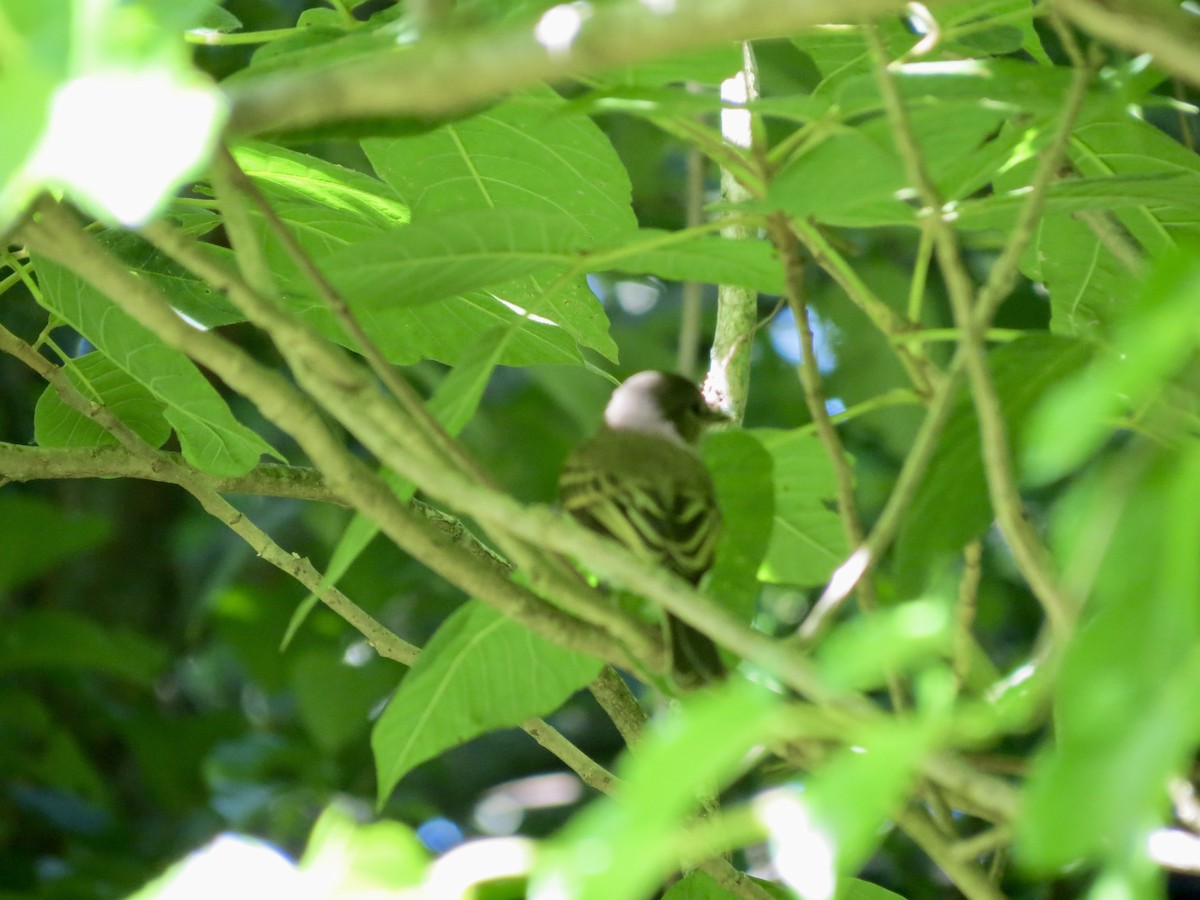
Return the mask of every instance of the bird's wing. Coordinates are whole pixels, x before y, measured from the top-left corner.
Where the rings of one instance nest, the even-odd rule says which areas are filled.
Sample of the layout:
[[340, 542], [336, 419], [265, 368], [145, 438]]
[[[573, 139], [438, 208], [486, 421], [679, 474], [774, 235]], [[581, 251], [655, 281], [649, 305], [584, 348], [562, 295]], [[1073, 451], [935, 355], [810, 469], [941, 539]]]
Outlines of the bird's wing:
[[612, 537], [641, 557], [670, 569], [695, 584], [712, 563], [720, 532], [721, 518], [713, 497], [711, 485], [707, 480], [642, 479], [581, 465], [567, 465], [560, 481], [560, 497], [566, 510], [585, 525]]

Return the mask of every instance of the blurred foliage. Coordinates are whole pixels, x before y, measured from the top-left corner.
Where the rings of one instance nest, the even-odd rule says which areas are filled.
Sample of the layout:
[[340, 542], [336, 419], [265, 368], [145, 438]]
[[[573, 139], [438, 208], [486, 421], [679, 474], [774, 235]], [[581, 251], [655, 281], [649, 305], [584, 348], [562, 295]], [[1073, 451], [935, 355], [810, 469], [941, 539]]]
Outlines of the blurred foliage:
[[[927, 173], [977, 283], [998, 265], [1072, 89], [1076, 40], [1094, 64], [1061, 161], [985, 345], [1002, 446], [988, 446], [978, 386], [961, 385], [894, 538], [867, 575], [878, 608], [841, 609], [810, 647], [792, 637], [854, 547], [837, 503], [839, 462], [868, 532], [885, 508], [926, 417], [897, 347], [944, 373], [964, 349], [930, 230], [862, 25], [753, 42], [761, 97], [750, 103], [764, 144], [742, 158], [722, 140], [720, 85], [744, 64], [737, 45], [708, 46], [479, 104], [434, 118], [359, 122], [231, 144], [230, 152], [306, 256], [347, 300], [367, 337], [502, 490], [526, 504], [551, 504], [562, 458], [596, 426], [614, 379], [646, 368], [700, 367], [716, 326], [716, 283], [759, 292], [745, 431], [714, 435], [705, 446], [729, 532], [705, 591], [730, 616], [780, 640], [721, 684], [679, 699], [639, 669], [626, 680], [650, 717], [634, 754], [587, 687], [602, 662], [538, 633], [428, 571], [358, 508], [226, 490], [241, 513], [423, 655], [406, 671], [171, 483], [87, 476], [124, 451], [95, 415], [103, 407], [154, 450], [175, 451], [209, 483], [255, 473], [265, 459], [308, 466], [304, 445], [257, 397], [239, 394], [86, 277], [88, 262], [26, 247], [29, 206], [49, 189], [87, 213], [94, 245], [200, 327], [283, 374], [289, 351], [251, 323], [231, 292], [174, 261], [137, 230], [155, 220], [201, 238], [204, 259], [234, 268], [238, 238], [207, 168], [238, 91], [273, 78], [319, 81], [325, 66], [537, 28], [562, 11], [623, 6], [482, 0], [345, 3], [0, 0], [0, 86], [7, 117], [0, 157], [0, 224], [4, 229], [0, 438], [0, 898], [349, 896], [510, 897], [795, 897], [1157, 897], [1195, 892], [1200, 853], [1192, 774], [1200, 741], [1200, 453], [1196, 444], [1200, 194], [1196, 91], [1146, 61], [1050, 23], [1046, 4], [996, 0], [931, 3], [938, 25], [887, 16], [874, 26]], [[706, 218], [786, 216], [811, 234], [801, 278], [825, 401], [846, 452], [835, 462], [814, 426], [797, 374], [801, 348], [778, 251], [767, 240], [688, 230], [689, 169], [700, 162]], [[250, 205], [248, 223], [290, 316], [334, 347], [362, 349], [266, 214]], [[1069, 634], [1051, 633], [1024, 563], [997, 522], [996, 455], [1012, 460], [1022, 519], [1073, 607]], [[538, 715], [620, 783], [602, 798], [523, 730]], [[762, 178], [752, 199], [734, 208], [720, 199], [718, 162]], [[85, 399], [74, 406], [16, 357], [24, 340]], [[702, 282], [697, 340], [680, 346], [684, 280]], [[433, 485], [383, 472], [397, 498], [444, 502]], [[469, 531], [503, 545], [476, 510], [447, 503]], [[820, 690], [801, 698], [778, 673], [783, 658]], [[370, 464], [370, 437], [346, 425], [345, 446]], [[722, 887], [721, 854], [757, 881]], [[543, 572], [516, 571], [513, 583], [548, 591]], [[13, 471], [26, 453], [39, 453], [46, 472]]]

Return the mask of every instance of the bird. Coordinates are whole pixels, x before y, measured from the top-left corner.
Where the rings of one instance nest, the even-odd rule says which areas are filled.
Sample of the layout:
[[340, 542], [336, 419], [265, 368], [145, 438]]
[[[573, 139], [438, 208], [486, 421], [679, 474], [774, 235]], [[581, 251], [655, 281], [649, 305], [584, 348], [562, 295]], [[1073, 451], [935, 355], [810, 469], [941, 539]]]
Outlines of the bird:
[[[604, 410], [603, 420], [594, 436], [571, 451], [564, 464], [558, 484], [559, 501], [566, 512], [583, 525], [622, 544], [640, 558], [669, 570], [696, 586], [713, 563], [723, 523], [711, 476], [694, 447], [708, 425], [728, 418], [708, 405], [696, 383], [678, 374], [650, 369], [630, 376], [614, 390]], [[679, 686], [693, 688], [722, 679], [726, 672], [713, 640], [668, 612], [666, 625], [672, 672]]]

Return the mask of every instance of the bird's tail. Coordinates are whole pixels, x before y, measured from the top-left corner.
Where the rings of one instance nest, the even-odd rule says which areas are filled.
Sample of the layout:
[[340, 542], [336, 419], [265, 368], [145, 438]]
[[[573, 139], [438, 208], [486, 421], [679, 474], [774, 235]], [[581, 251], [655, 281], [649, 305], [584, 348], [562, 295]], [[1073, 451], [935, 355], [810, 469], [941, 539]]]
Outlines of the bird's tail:
[[698, 687], [723, 679], [727, 673], [715, 644], [709, 637], [672, 615], [668, 615], [668, 627], [672, 657], [672, 668], [676, 678], [684, 687]]

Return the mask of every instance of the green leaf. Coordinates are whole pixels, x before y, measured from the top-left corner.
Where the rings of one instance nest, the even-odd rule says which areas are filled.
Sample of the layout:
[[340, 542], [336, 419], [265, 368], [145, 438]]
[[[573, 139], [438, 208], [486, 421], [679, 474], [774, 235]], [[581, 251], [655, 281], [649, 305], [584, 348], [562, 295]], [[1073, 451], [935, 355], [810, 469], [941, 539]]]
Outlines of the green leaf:
[[417, 222], [435, 215], [473, 210], [524, 210], [560, 215], [570, 222], [569, 230], [597, 239], [618, 235], [637, 227], [630, 200], [630, 184], [624, 168], [604, 133], [586, 116], [565, 112], [562, 99], [545, 87], [511, 99], [473, 117], [445, 125], [431, 133], [413, 138], [364, 140], [363, 147], [377, 172], [410, 204]]
[[905, 900], [901, 895], [870, 882], [855, 878], [838, 878], [836, 900]]
[[192, 22], [192, 28], [227, 33], [242, 29], [242, 23], [235, 15], [220, 5], [220, 0], [210, 0], [203, 4], [203, 12]]
[[[889, 67], [889, 73], [901, 96], [909, 107], [928, 106], [936, 104], [977, 106], [1006, 107], [1009, 115], [1024, 111], [1057, 116], [1073, 77], [1072, 71], [1065, 67], [1046, 66], [1013, 59], [973, 59], [922, 61]], [[846, 80], [837, 91], [838, 104], [844, 115], [850, 116], [881, 109], [883, 105], [875, 73], [865, 73]]]
[[724, 81], [742, 70], [743, 62], [740, 49], [736, 44], [728, 43], [675, 55], [659, 60], [651, 60], [636, 66], [617, 69], [606, 74], [605, 78], [621, 84], [647, 86], [690, 83], [718, 86]]
[[581, 900], [644, 896], [678, 865], [680, 832], [689, 813], [699, 805], [699, 792], [713, 790], [737, 771], [750, 748], [780, 732], [782, 711], [781, 698], [760, 686], [733, 677], [720, 686], [688, 697], [675, 712], [639, 744], [638, 753], [623, 758], [619, 771], [624, 780], [619, 796], [602, 797], [575, 818], [546, 848], [530, 881], [530, 897], [568, 896]]
[[1051, 316], [1050, 329], [1055, 334], [1093, 340], [1104, 339], [1112, 322], [1119, 314], [1125, 299], [1135, 295], [1139, 288], [1137, 275], [1111, 252], [1087, 224], [1069, 216], [1048, 216], [1039, 222], [1031, 253], [1040, 259], [1039, 281], [1044, 284], [1050, 295]]
[[566, 268], [575, 251], [582, 249], [585, 237], [567, 216], [518, 210], [479, 210], [420, 220], [393, 234], [350, 245], [316, 261], [319, 267], [353, 306], [376, 309], [399, 305], [428, 303], [470, 291], [499, 285], [550, 266]]
[[[378, 179], [312, 156], [265, 143], [253, 142], [238, 146], [233, 153], [239, 165], [268, 198], [274, 211], [293, 233], [303, 248], [313, 256], [322, 256], [345, 246], [394, 232], [410, 221], [409, 208], [391, 187]], [[288, 257], [269, 228], [263, 227], [263, 236], [274, 261], [282, 266]]]
[[901, 674], [949, 658], [953, 639], [951, 611], [947, 602], [933, 598], [914, 601], [885, 609], [868, 616], [854, 619], [837, 627], [819, 646], [817, 656], [822, 674], [829, 684], [859, 691], [871, 690], [885, 685], [888, 676]]
[[46, 308], [80, 332], [116, 366], [144, 386], [165, 408], [166, 420], [174, 427], [187, 462], [214, 475], [237, 476], [250, 470], [263, 454], [278, 455], [261, 437], [237, 421], [219, 394], [186, 356], [165, 346], [150, 332], [113, 304], [107, 297], [61, 266], [39, 257], [36, 264], [42, 290], [41, 302]]
[[[469, 118], [444, 125], [428, 134], [396, 139], [365, 140], [362, 146], [377, 171], [409, 204], [418, 223], [430, 217], [475, 210], [539, 212], [569, 220], [560, 227], [599, 242], [629, 232], [638, 227], [631, 205], [629, 177], [607, 138], [587, 116], [568, 110], [564, 101], [546, 87], [513, 98]], [[608, 321], [581, 276], [557, 287], [558, 294], [547, 299], [543, 296], [555, 277], [541, 273], [508, 288], [501, 298], [527, 311], [554, 321], [579, 342], [615, 360], [616, 348], [608, 334]]]
[[599, 254], [598, 261], [606, 268], [634, 274], [648, 274], [672, 281], [685, 281], [746, 286], [762, 293], [778, 294], [784, 291], [782, 267], [770, 244], [761, 240], [738, 240], [706, 236], [680, 240], [670, 232], [653, 229], [641, 229], [621, 243]]
[[[140, 277], [152, 283], [166, 296], [173, 308], [204, 328], [212, 328], [244, 321], [246, 316], [230, 302], [227, 297], [196, 277], [135, 233], [122, 230], [109, 230], [98, 235], [96, 239], [117, 256]], [[215, 259], [231, 271], [237, 268], [232, 252], [227, 248], [208, 243], [197, 243], [196, 251]], [[217, 223], [215, 217], [209, 216], [209, 226], [199, 225], [196, 230], [201, 231], [211, 230]]]
[[840, 127], [786, 166], [773, 180], [769, 188], [767, 202], [784, 210], [793, 216], [808, 218], [834, 225], [865, 225], [911, 221], [915, 213], [895, 196], [907, 183], [901, 162], [889, 146], [882, 145], [856, 128]]
[[702, 446], [703, 459], [713, 476], [718, 504], [723, 516], [723, 531], [714, 566], [705, 584], [705, 593], [717, 600], [724, 608], [747, 623], [752, 619], [759, 591], [757, 574], [770, 539], [774, 517], [774, 502], [772, 472], [773, 459], [753, 434], [743, 431], [726, 431], [708, 435]]
[[1073, 572], [1088, 564], [1094, 588], [1082, 623], [1066, 652], [1056, 693], [1056, 745], [1040, 756], [1029, 780], [1018, 829], [1017, 850], [1025, 865], [1037, 872], [1050, 872], [1079, 859], [1119, 861], [1145, 858], [1148, 833], [1168, 821], [1169, 805], [1165, 784], [1186, 774], [1200, 731], [1194, 688], [1200, 679], [1200, 559], [1194, 551], [1200, 539], [1200, 453], [1191, 445], [1183, 452], [1149, 453], [1146, 448], [1129, 448], [1096, 476], [1077, 482], [1055, 519], [1056, 536]]
[[775, 481], [774, 513], [775, 519], [767, 554], [759, 573], [760, 578], [769, 583], [805, 586], [824, 584], [849, 553], [836, 507], [836, 480], [828, 455], [815, 435], [800, 430], [790, 431], [756, 429], [751, 432], [772, 455]]
[[[898, 538], [895, 553], [898, 579], [904, 591], [919, 592], [936, 562], [959, 552], [968, 542], [981, 534], [993, 519], [981, 455], [979, 428], [973, 405], [965, 393], [952, 409], [948, 422]], [[989, 352], [988, 361], [1010, 442], [1010, 452], [1022, 445], [1030, 411], [1046, 392], [1081, 369], [1092, 352], [1088, 344], [1063, 338], [1031, 334]]]
[[[847, 80], [871, 71], [872, 61], [861, 26], [806, 33], [795, 41], [797, 47], [812, 59], [823, 80], [812, 92], [819, 96], [836, 96], [838, 89]], [[884, 18], [876, 23], [890, 59], [895, 58], [909, 50], [916, 41], [916, 37], [903, 26], [898, 19]]]
[[0, 496], [0, 588], [14, 588], [40, 575], [58, 563], [104, 542], [109, 535], [110, 528], [107, 520], [95, 515], [69, 514], [44, 500], [14, 492], [10, 489]]
[[[1200, 176], [1175, 172], [1147, 172], [1060, 181], [1052, 185], [1047, 192], [1044, 207], [1044, 215], [1065, 217], [1078, 212], [1115, 210], [1124, 207], [1178, 207], [1194, 209], [1200, 207]], [[997, 194], [980, 200], [964, 202], [957, 207], [957, 220], [966, 228], [1008, 228], [1015, 222], [1018, 212], [1028, 199], [1028, 190], [1023, 187], [1014, 191]]]
[[556, 646], [484, 605], [470, 601], [449, 617], [426, 646], [376, 724], [372, 735], [381, 802], [410, 769], [439, 753], [494, 729], [516, 726], [527, 718], [549, 714], [595, 677], [602, 663]]
[[394, 669], [390, 665], [350, 667], [342, 661], [339, 654], [314, 649], [297, 656], [293, 661], [290, 680], [300, 718], [319, 747], [327, 753], [335, 753], [355, 743], [368, 728], [371, 712], [388, 693], [394, 683]]
[[[1125, 241], [1134, 257], [1144, 254], [1156, 259], [1179, 245], [1192, 245], [1200, 235], [1200, 164], [1193, 153], [1145, 122], [1131, 118], [1122, 110], [1083, 124], [1072, 135], [1071, 160], [1084, 177], [1083, 182], [1103, 192], [1105, 183], [1111, 184], [1109, 207], [1090, 214]], [[1039, 224], [1034, 243], [1021, 262], [1022, 271], [1031, 279], [1043, 283], [1050, 292], [1053, 331], [1100, 340], [1107, 338], [1113, 321], [1120, 316], [1126, 299], [1138, 293], [1138, 279], [1089, 223], [1058, 215], [1045, 217]], [[997, 190], [1019, 189], [1027, 182], [1032, 160], [997, 177]], [[1054, 188], [1052, 193], [1077, 190], [1069, 180]]]
[[526, 279], [486, 291], [475, 291], [436, 303], [410, 307], [396, 306], [376, 310], [366, 309], [357, 312], [364, 327], [394, 364], [411, 364], [427, 358], [456, 365], [495, 328], [512, 332], [501, 356], [499, 364], [509, 366], [580, 364], [583, 358], [567, 323], [572, 317], [578, 321], [599, 321], [606, 328], [608, 323], [593, 296], [577, 304], [573, 298], [560, 297], [565, 315], [558, 319], [545, 315], [534, 315], [521, 301], [536, 302], [538, 289], [534, 279]]
[[902, 807], [916, 778], [919, 765], [929, 751], [932, 738], [930, 725], [908, 721], [878, 724], [854, 740], [854, 747], [839, 750], [805, 782], [802, 793], [786, 789], [758, 799], [759, 813], [770, 831], [773, 858], [782, 871], [784, 881], [804, 896], [809, 889], [836, 885], [836, 876], [857, 872], [882, 840], [884, 823]]
[[0, 143], [0, 229], [6, 232], [29, 200], [41, 187], [28, 168], [48, 121], [54, 91], [67, 79], [70, 65], [71, 18], [68, 10], [59, 4], [30, 4], [17, 0], [5, 0], [0, 5], [0, 15], [5, 16], [5, 63], [0, 69], [0, 90], [5, 98], [5, 138]]
[[[144, 387], [102, 354], [93, 352], [72, 360], [65, 370], [69, 378], [85, 397], [106, 407], [152, 447], [159, 448], [169, 438], [171, 429], [163, 416], [164, 406]], [[64, 403], [53, 386], [47, 386], [36, 404], [34, 418], [35, 440], [42, 447], [89, 447], [118, 444], [117, 439], [101, 425]]]
[[347, 898], [373, 896], [414, 887], [421, 883], [428, 865], [428, 853], [412, 830], [400, 822], [388, 821], [360, 824], [350, 813], [331, 805], [319, 817], [313, 827], [306, 850], [299, 863], [304, 880], [330, 898]]
[[1121, 116], [1084, 124], [1072, 134], [1071, 159], [1085, 177], [1149, 175], [1169, 175], [1179, 180], [1176, 188], [1187, 202], [1154, 209], [1119, 210], [1116, 214], [1119, 221], [1150, 256], [1156, 257], [1175, 247], [1181, 239], [1195, 241], [1200, 235], [1200, 161], [1194, 153], [1155, 127], [1122, 111]]
[[1194, 350], [1198, 340], [1194, 329], [1200, 292], [1200, 263], [1193, 252], [1174, 252], [1160, 262], [1148, 278], [1143, 291], [1122, 314], [1114, 329], [1111, 349], [1075, 377], [1061, 385], [1034, 410], [1029, 426], [1029, 444], [1024, 457], [1030, 479], [1039, 482], [1050, 481], [1078, 465], [1111, 434], [1114, 421], [1126, 412], [1137, 409], [1161, 390], [1164, 382], [1181, 369]]
[[662, 896], [662, 900], [731, 900], [737, 896], [722, 887], [708, 874], [700, 870], [694, 870], [672, 885]]
[[166, 665], [167, 655], [164, 648], [129, 630], [107, 629], [86, 618], [66, 610], [32, 610], [5, 618], [0, 635], [0, 672], [9, 674], [37, 670], [78, 670], [122, 678], [144, 687], [150, 687]]

